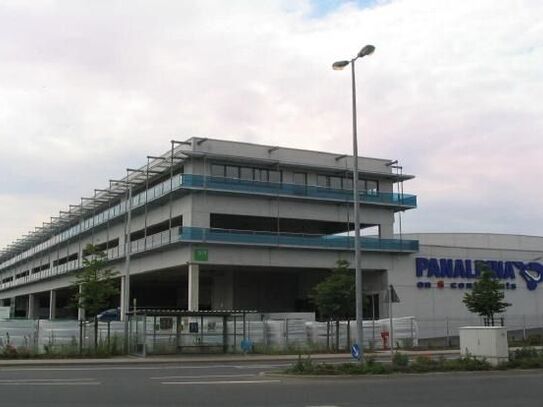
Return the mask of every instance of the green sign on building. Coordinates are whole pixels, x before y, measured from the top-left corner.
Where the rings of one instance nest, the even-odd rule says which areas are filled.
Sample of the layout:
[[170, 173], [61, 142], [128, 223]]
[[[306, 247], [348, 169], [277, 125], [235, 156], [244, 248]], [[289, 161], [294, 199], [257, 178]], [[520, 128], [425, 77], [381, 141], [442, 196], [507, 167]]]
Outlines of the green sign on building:
[[207, 262], [208, 260], [208, 249], [206, 248], [195, 248], [193, 254], [194, 261], [198, 261]]

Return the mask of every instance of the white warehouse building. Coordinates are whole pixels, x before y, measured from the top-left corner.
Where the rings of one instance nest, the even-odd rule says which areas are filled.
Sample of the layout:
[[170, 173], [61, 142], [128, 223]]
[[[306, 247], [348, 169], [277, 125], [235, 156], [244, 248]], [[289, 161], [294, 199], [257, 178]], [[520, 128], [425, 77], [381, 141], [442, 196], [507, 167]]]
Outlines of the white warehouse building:
[[[198, 310], [257, 310], [261, 312], [314, 312], [309, 296], [313, 287], [326, 276], [341, 258], [353, 264], [352, 156], [204, 138], [192, 138], [184, 142], [173, 141], [169, 151], [160, 156], [149, 156], [142, 168], [126, 170], [128, 176], [94, 192], [0, 252], [0, 301], [11, 308], [11, 317], [44, 318], [75, 318], [75, 311], [69, 307], [75, 273], [81, 269], [85, 246], [91, 242], [106, 253], [123, 292], [129, 274], [129, 301], [136, 299], [138, 307]], [[413, 316], [417, 319], [420, 337], [445, 336], [472, 317], [460, 300], [477, 276], [475, 261], [486, 261], [504, 285], [507, 300], [513, 304], [504, 317], [526, 327], [541, 327], [540, 306], [543, 288], [537, 287], [543, 273], [542, 263], [543, 237], [480, 234], [394, 234], [394, 222], [396, 213], [417, 208], [416, 196], [403, 193], [403, 182], [414, 177], [398, 172], [392, 160], [359, 157], [360, 222], [364, 235], [361, 245], [365, 300], [365, 319], [382, 318], [390, 315], [386, 301], [388, 286], [393, 284], [401, 300], [392, 307], [393, 316]], [[126, 303], [118, 298], [112, 300], [111, 308]]]

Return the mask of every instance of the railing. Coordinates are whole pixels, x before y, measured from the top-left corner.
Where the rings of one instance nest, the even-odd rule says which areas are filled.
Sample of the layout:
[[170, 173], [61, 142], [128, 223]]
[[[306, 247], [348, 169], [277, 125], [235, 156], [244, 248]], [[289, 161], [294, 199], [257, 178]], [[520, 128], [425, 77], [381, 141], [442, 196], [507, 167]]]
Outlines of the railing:
[[[315, 186], [255, 181], [231, 178], [215, 177], [205, 177], [200, 175], [184, 174], [181, 177], [181, 187], [201, 188], [252, 193], [271, 194], [275, 194], [337, 200], [346, 201], [353, 201], [353, 196], [352, 190], [344, 189], [337, 189]], [[417, 206], [417, 199], [415, 195], [370, 191], [365, 191], [360, 193], [360, 201], [366, 203], [387, 204], [413, 208]]]
[[[352, 191], [347, 189], [335, 189], [315, 186], [245, 180], [232, 178], [214, 177], [189, 174], [182, 174], [166, 180], [132, 197], [131, 206], [132, 211], [169, 193], [173, 190], [184, 188], [201, 188], [226, 191], [306, 197], [349, 202], [353, 200]], [[27, 258], [102, 224], [126, 214], [128, 203], [124, 200], [115, 206], [97, 214], [93, 217], [85, 219], [79, 223], [44, 242], [0, 264], [0, 270]], [[417, 199], [415, 195], [368, 191], [360, 192], [360, 201], [364, 203], [385, 204], [409, 209], [417, 207]]]
[[[139, 253], [167, 245], [173, 242], [186, 241], [209, 242], [251, 245], [308, 247], [317, 248], [354, 249], [354, 237], [338, 235], [325, 235], [286, 233], [278, 233], [272, 232], [190, 227], [176, 227], [171, 229], [171, 238], [168, 230], [131, 242], [131, 253]], [[418, 250], [418, 241], [414, 240], [386, 239], [363, 237], [361, 241], [361, 249], [367, 251], [414, 252]], [[0, 283], [0, 290], [67, 273], [82, 268], [78, 260], [75, 260], [5, 283]], [[107, 250], [106, 254], [109, 261], [124, 257], [125, 253], [123, 247], [120, 246]]]
[[[225, 229], [209, 229], [193, 227], [181, 227], [179, 237], [183, 241], [201, 241], [248, 244], [267, 245], [296, 246], [302, 246], [322, 248], [329, 248], [350, 249], [354, 248], [354, 237], [335, 235], [319, 235], [254, 231], [245, 231]], [[413, 252], [418, 250], [418, 241], [414, 240], [384, 239], [364, 237], [361, 240], [361, 246], [362, 250], [373, 251], [402, 251]]]

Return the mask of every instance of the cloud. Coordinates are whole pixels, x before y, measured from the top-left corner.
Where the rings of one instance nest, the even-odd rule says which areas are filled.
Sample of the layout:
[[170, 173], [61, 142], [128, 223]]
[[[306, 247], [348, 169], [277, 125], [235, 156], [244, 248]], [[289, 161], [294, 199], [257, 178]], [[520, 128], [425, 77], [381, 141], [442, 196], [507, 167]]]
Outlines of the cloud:
[[377, 45], [376, 54], [357, 63], [361, 155], [400, 159], [406, 172], [417, 174], [417, 179], [405, 184], [405, 191], [419, 194], [420, 208], [405, 216], [404, 231], [493, 231], [541, 235], [543, 191], [537, 186], [541, 172], [543, 116], [540, 100], [543, 95], [543, 27], [539, 20], [543, 7], [541, 1], [477, 1], [395, 0], [371, 2], [295, 2], [211, 1], [191, 2], [54, 1], [40, 2], [0, 1], [0, 165], [3, 176], [0, 248], [107, 182], [124, 174], [125, 168], [144, 164], [147, 154], [160, 154], [169, 148], [169, 140], [203, 136], [347, 153], [351, 146], [350, 73], [330, 70], [332, 61], [352, 57], [365, 42]]

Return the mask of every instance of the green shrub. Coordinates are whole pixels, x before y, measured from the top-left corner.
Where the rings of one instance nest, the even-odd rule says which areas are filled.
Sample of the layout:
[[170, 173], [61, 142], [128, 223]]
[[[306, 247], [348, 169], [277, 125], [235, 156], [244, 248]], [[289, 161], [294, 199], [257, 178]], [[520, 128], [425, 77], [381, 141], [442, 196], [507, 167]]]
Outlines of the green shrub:
[[408, 355], [400, 353], [401, 352], [395, 352], [393, 356], [392, 363], [394, 367], [407, 367], [409, 364], [409, 359]]
[[468, 356], [462, 358], [456, 359], [445, 360], [443, 364], [443, 370], [450, 371], [480, 371], [489, 370], [493, 367], [484, 359], [479, 359], [472, 357], [468, 355]]

